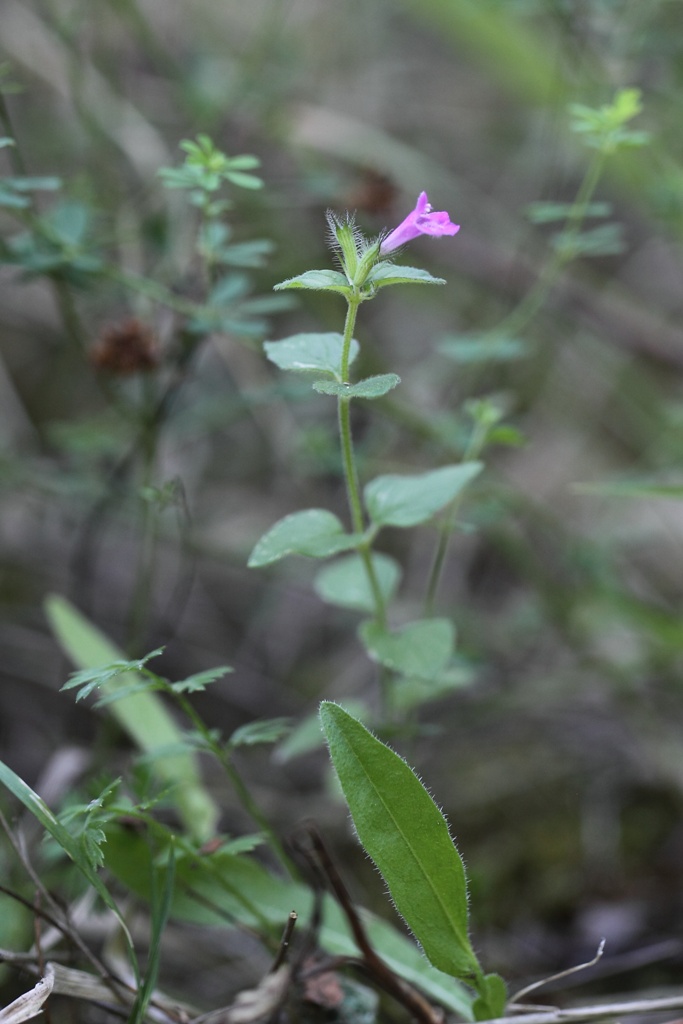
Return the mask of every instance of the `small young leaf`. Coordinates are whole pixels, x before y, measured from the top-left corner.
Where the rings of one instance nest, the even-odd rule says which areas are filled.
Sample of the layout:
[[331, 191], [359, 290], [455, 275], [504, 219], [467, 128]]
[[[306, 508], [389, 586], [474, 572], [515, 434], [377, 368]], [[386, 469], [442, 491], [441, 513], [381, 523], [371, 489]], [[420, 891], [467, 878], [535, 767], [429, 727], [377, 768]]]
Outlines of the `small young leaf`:
[[479, 994], [472, 1007], [474, 1015], [476, 1021], [484, 1021], [503, 1017], [507, 1000], [506, 984], [498, 974], [488, 974], [479, 980], [477, 986]]
[[15, 192], [6, 188], [3, 183], [0, 183], [0, 206], [9, 209], [22, 209], [30, 207], [31, 201], [28, 197], [16, 194]]
[[463, 978], [482, 973], [468, 937], [467, 887], [464, 866], [450, 835], [446, 820], [421, 782], [403, 759], [373, 736], [368, 730], [337, 705], [323, 701], [320, 714], [331, 756], [360, 841], [386, 881], [395, 906], [412, 931], [432, 964], [451, 976]]
[[163, 648], [159, 648], [142, 658], [131, 661], [117, 660], [105, 665], [85, 669], [72, 673], [68, 681], [60, 688], [64, 691], [80, 687], [75, 700], [80, 701], [91, 694], [95, 689], [102, 688], [111, 680], [122, 674], [141, 671], [149, 660], [159, 656], [163, 653]]
[[261, 159], [251, 154], [242, 154], [237, 156], [228, 158], [228, 164], [231, 171], [236, 170], [251, 170], [261, 166]]
[[407, 266], [397, 266], [388, 262], [381, 262], [374, 267], [367, 278], [367, 283], [377, 288], [393, 285], [417, 283], [418, 284], [434, 284], [441, 285], [446, 284], [445, 279], [434, 277], [423, 269]]
[[32, 177], [16, 177], [5, 179], [3, 183], [20, 192], [25, 192], [37, 190], [50, 191], [58, 190], [62, 185], [62, 180], [54, 176]]
[[204, 691], [207, 686], [228, 674], [233, 672], [233, 668], [229, 666], [221, 666], [194, 674], [186, 679], [179, 681], [170, 684], [170, 688], [177, 693], [191, 693]]
[[[534, 202], [527, 205], [525, 212], [530, 221], [535, 224], [542, 224], [565, 220], [574, 211], [574, 204], [557, 202]], [[608, 202], [591, 202], [580, 210], [584, 218], [609, 216], [612, 211], [612, 204]]]
[[261, 189], [264, 185], [263, 180], [257, 176], [244, 173], [237, 171], [227, 170], [223, 176], [233, 184], [245, 189], [256, 190]]
[[447, 336], [438, 344], [438, 350], [443, 354], [457, 363], [466, 365], [493, 362], [514, 361], [526, 357], [531, 353], [528, 345], [523, 341], [513, 337], [489, 335], [478, 336]]
[[313, 389], [321, 393], [350, 399], [355, 398], [373, 399], [381, 397], [397, 386], [400, 382], [400, 378], [395, 374], [390, 373], [370, 377], [353, 384], [345, 384], [338, 381], [317, 381], [313, 383]]
[[272, 241], [265, 239], [255, 239], [251, 241], [225, 246], [213, 254], [215, 260], [223, 264], [243, 268], [260, 268], [264, 266], [266, 258], [272, 253], [274, 247]]
[[355, 547], [361, 539], [358, 535], [345, 533], [341, 521], [332, 513], [323, 509], [309, 509], [290, 514], [279, 521], [258, 541], [248, 560], [248, 567], [255, 568], [265, 566], [292, 554], [296, 554], [317, 558], [324, 558]]
[[291, 720], [281, 717], [272, 719], [255, 721], [240, 727], [232, 733], [228, 744], [231, 749], [239, 746], [250, 746], [267, 743], [274, 743], [289, 731], [291, 727]]
[[364, 490], [365, 503], [369, 514], [375, 524], [408, 527], [425, 522], [446, 505], [484, 468], [481, 462], [473, 461], [445, 467], [424, 473], [409, 476], [389, 475], [379, 477], [369, 483]]
[[[281, 369], [302, 372], [322, 372], [331, 374], [335, 379], [340, 380], [343, 339], [341, 334], [329, 332], [327, 333], [305, 333], [294, 335], [277, 342], [267, 341], [263, 345], [268, 359]], [[349, 363], [353, 362], [359, 352], [359, 343], [352, 338], [349, 349]]]
[[361, 625], [359, 633], [369, 655], [372, 659], [393, 670], [423, 679], [432, 679], [444, 669], [453, 655], [455, 634], [452, 622], [444, 618], [420, 620], [404, 626], [396, 632], [391, 632], [374, 620], [366, 621]]
[[[332, 565], [323, 569], [316, 577], [314, 585], [316, 591], [321, 598], [329, 603], [342, 607], [374, 613], [376, 609], [374, 597], [362, 558], [355, 554], [340, 559]], [[396, 590], [400, 579], [401, 571], [397, 562], [388, 556], [373, 552], [372, 559], [375, 571], [385, 602], [389, 602]]]
[[349, 295], [353, 291], [345, 276], [335, 271], [323, 269], [324, 270], [311, 270], [279, 283], [274, 286], [274, 290], [291, 289], [305, 289], [331, 291]]
[[622, 225], [613, 223], [604, 225], [590, 230], [576, 234], [571, 231], [559, 232], [552, 240], [553, 248], [566, 259], [571, 259], [579, 256], [590, 257], [617, 255], [624, 251], [625, 245], [622, 235]]

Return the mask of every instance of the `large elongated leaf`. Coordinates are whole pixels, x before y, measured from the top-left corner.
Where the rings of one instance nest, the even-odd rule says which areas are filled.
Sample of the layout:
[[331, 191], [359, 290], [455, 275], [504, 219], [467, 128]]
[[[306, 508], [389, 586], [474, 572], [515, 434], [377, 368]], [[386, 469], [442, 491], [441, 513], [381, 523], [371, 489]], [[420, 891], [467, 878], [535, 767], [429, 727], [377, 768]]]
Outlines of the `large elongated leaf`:
[[321, 704], [321, 718], [333, 763], [350, 810], [359, 839], [385, 879], [397, 910], [401, 914], [435, 967], [455, 977], [467, 978], [483, 974], [468, 938], [467, 888], [464, 865], [450, 835], [445, 818], [407, 763], [340, 707], [330, 702]]
[[[164, 786], [172, 785], [172, 795], [184, 824], [190, 834], [200, 840], [206, 840], [214, 834], [220, 811], [202, 784], [196, 757], [186, 751], [150, 760], [151, 770]], [[110, 705], [109, 710], [140, 750], [148, 754], [164, 749], [180, 748], [184, 742], [183, 734], [158, 695], [151, 692], [138, 692], [124, 697]], [[56, 637], [67, 654], [80, 669], [92, 669], [125, 659], [123, 653], [64, 598], [54, 595], [47, 599], [46, 611]], [[141, 681], [141, 677], [133, 673], [122, 673], [101, 688], [106, 695]]]
[[483, 468], [482, 462], [473, 461], [444, 467], [424, 473], [413, 475], [388, 475], [379, 477], [367, 484], [364, 490], [365, 504], [371, 518], [375, 524], [407, 527], [423, 523], [448, 504]]

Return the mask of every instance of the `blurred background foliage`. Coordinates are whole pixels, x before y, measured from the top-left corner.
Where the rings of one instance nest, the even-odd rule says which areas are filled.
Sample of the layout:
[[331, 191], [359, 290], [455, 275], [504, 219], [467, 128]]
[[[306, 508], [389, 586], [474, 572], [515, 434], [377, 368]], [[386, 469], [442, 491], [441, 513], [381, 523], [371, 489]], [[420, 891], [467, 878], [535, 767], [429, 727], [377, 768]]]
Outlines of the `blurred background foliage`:
[[[331, 404], [299, 380], [278, 375], [262, 356], [261, 341], [308, 329], [340, 330], [341, 304], [311, 295], [286, 305], [270, 294], [273, 283], [315, 266], [328, 266], [324, 211], [353, 209], [369, 234], [399, 223], [423, 189], [463, 227], [455, 240], [414, 242], [410, 260], [447, 279], [443, 290], [393, 289], [361, 312], [362, 371], [399, 373], [404, 383], [391, 399], [355, 410], [355, 430], [364, 473], [419, 471], [461, 456], [469, 427], [465, 401], [492, 395], [512, 432], [489, 451], [486, 474], [463, 511], [437, 605], [457, 626], [464, 685], [421, 709], [409, 756], [448, 813], [471, 875], [475, 943], [490, 968], [520, 979], [590, 957], [605, 934], [609, 953], [594, 975], [624, 988], [674, 981], [682, 959], [683, 866], [682, 515], [681, 511], [683, 188], [681, 3], [674, 0], [254, 0], [250, 3], [162, 0], [1, 0], [5, 134], [19, 143], [0, 151], [3, 174], [61, 178], [32, 190], [38, 235], [7, 201], [0, 217], [0, 569], [1, 635], [0, 738], [3, 758], [34, 785], [70, 789], [80, 771], [96, 775], [126, 754], [112, 725], [57, 692], [71, 669], [51, 637], [42, 606], [47, 593], [61, 592], [135, 657], [165, 644], [157, 670], [176, 678], [229, 662], [236, 670], [195, 702], [207, 720], [229, 730], [260, 716], [307, 717], [321, 699], [374, 698], [377, 674], [355, 639], [356, 616], [324, 606], [310, 586], [315, 567], [298, 558], [258, 573], [245, 567], [253, 543], [278, 517], [310, 505], [345, 513]], [[641, 89], [648, 144], [608, 160], [594, 200], [611, 204], [609, 244], [571, 262], [514, 345], [486, 357], [461, 342], [494, 328], [527, 294], [551, 256], [554, 225], [530, 221], [529, 203], [573, 202], [591, 156], [570, 126], [569, 103], [601, 106], [625, 86]], [[205, 132], [229, 155], [256, 154], [265, 189], [231, 192], [231, 282], [202, 321], [202, 298], [219, 280], [195, 252], [198, 211], [161, 183], [157, 170], [181, 164], [179, 141]], [[285, 836], [303, 816], [314, 816], [336, 844], [355, 897], [382, 909], [381, 885], [359, 853], [327, 784], [326, 758], [320, 749], [296, 758], [259, 748], [243, 755], [243, 771]], [[406, 567], [400, 606], [408, 617], [428, 574], [435, 530], [387, 533], [383, 543]], [[219, 792], [228, 831], [246, 827], [231, 795]]]

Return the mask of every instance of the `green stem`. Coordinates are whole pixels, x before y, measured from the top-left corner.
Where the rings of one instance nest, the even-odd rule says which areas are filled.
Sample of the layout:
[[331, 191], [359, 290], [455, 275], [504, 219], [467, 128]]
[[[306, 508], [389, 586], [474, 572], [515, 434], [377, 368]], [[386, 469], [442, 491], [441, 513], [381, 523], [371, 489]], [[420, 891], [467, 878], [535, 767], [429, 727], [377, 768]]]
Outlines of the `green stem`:
[[[556, 251], [544, 268], [536, 283], [518, 305], [489, 333], [496, 335], [503, 333], [513, 335], [524, 328], [532, 320], [542, 307], [549, 292], [564, 268], [574, 258], [571, 254], [571, 246], [567, 246], [566, 251]], [[565, 221], [564, 233], [572, 242], [579, 235], [588, 207], [601, 176], [606, 155], [604, 151], [599, 150], [591, 162], [582, 181], [574, 201]]]
[[224, 746], [219, 742], [190, 702], [185, 696], [177, 693], [169, 687], [169, 692], [180, 706], [206, 744], [208, 748], [218, 760], [234, 788], [241, 805], [250, 817], [267, 837], [274, 852], [282, 865], [292, 878], [298, 878], [298, 873], [277, 835], [264, 814], [252, 796]]
[[[360, 486], [354, 452], [350, 420], [350, 399], [340, 395], [338, 402], [338, 418], [342, 460], [348, 501], [353, 531], [358, 534], [364, 534], [365, 525], [360, 494]], [[380, 625], [386, 625], [386, 612], [384, 599], [372, 558], [371, 541], [366, 540], [359, 544], [357, 549], [363, 563], [375, 604], [375, 618]], [[360, 300], [354, 297], [349, 299], [344, 329], [342, 353], [340, 370], [342, 383], [349, 384], [350, 348], [354, 330], [358, 307]]]
[[[463, 496], [462, 492], [453, 499], [441, 526], [428, 581], [424, 606], [426, 616], [430, 617], [433, 613], [437, 593], [457, 515]], [[462, 463], [477, 459], [485, 444], [487, 433], [486, 429], [481, 423], [475, 423], [472, 435], [462, 457]]]
[[139, 498], [143, 503], [140, 548], [137, 565], [137, 572], [130, 606], [128, 647], [130, 652], [135, 653], [142, 643], [149, 615], [155, 567], [157, 532], [157, 510], [151, 493], [146, 493], [153, 485], [159, 438], [160, 423], [150, 413], [154, 407], [153, 397], [150, 393], [150, 385], [146, 378], [142, 381], [144, 391], [143, 408], [143, 421], [140, 439], [142, 464], [142, 478], [139, 491]]

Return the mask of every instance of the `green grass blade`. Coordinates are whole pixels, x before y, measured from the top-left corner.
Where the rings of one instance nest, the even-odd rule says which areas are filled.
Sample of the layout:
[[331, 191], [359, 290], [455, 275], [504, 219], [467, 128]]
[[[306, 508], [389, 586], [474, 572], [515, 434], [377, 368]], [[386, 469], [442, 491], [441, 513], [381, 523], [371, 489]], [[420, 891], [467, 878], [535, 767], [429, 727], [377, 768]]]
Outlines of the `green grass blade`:
[[153, 995], [159, 972], [162, 951], [161, 944], [162, 938], [168, 919], [172, 903], [175, 875], [175, 854], [174, 843], [170, 844], [168, 858], [164, 872], [159, 872], [154, 865], [150, 865], [151, 883], [151, 898], [150, 902], [151, 918], [151, 937], [147, 968], [130, 1016], [130, 1024], [140, 1024], [144, 1022], [148, 1006]]

